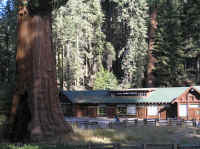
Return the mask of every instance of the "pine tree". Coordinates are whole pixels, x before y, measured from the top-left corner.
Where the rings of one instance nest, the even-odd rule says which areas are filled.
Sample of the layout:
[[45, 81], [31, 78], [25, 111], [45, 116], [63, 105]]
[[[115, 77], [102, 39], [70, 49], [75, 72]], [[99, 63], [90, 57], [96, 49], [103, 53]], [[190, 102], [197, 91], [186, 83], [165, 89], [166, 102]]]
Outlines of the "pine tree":
[[125, 44], [123, 48], [120, 52], [120, 55], [122, 59], [121, 64], [121, 68], [123, 71], [122, 86], [126, 87], [140, 87], [142, 86], [142, 82], [144, 78], [144, 74], [145, 58], [147, 50], [147, 41], [146, 43], [147, 35], [148, 16], [147, 14], [148, 9], [147, 2], [144, 0], [117, 0], [114, 2], [118, 3], [118, 7], [120, 11], [118, 12], [118, 16], [117, 18], [119, 22], [123, 22], [124, 23], [126, 27], [125, 32], [126, 36], [127, 36]]
[[109, 70], [106, 70], [102, 67], [98, 73], [97, 71], [96, 77], [94, 81], [94, 88], [92, 89], [101, 89], [105, 90], [112, 89], [116, 89], [114, 90], [118, 89], [118, 83], [116, 78], [113, 73], [108, 71]]
[[199, 38], [197, 34], [191, 32], [191, 28], [196, 30], [199, 23], [195, 21], [198, 20], [198, 15], [194, 15], [199, 13], [199, 9], [195, 8], [196, 4], [192, 6], [193, 2], [185, 3], [184, 4], [182, 0], [174, 2], [170, 1], [164, 2], [160, 6], [158, 10], [158, 29], [156, 33], [156, 44], [155, 42], [156, 47], [153, 52], [157, 59], [156, 65], [156, 69], [154, 70], [154, 74], [157, 78], [156, 82], [156, 86], [182, 86], [191, 85], [192, 82], [196, 84], [196, 79], [199, 75], [195, 76], [199, 70], [197, 67], [198, 65], [198, 60], [199, 46], [195, 40]]
[[153, 54], [153, 51], [155, 47], [155, 34], [157, 27], [158, 23], [157, 19], [158, 11], [158, 5], [160, 2], [161, 1], [154, 0], [150, 0], [148, 1], [149, 5], [149, 13], [150, 19], [149, 23], [148, 38], [148, 52], [147, 63], [146, 80], [146, 86], [149, 87], [153, 87], [155, 84], [155, 77], [153, 73], [154, 68], [155, 70], [155, 65], [156, 59]]
[[17, 20], [16, 15], [16, 10], [14, 6], [14, 1], [10, 0], [8, 0], [4, 6], [2, 6], [2, 10], [0, 16], [0, 47], [1, 51], [0, 56], [0, 63], [1, 67], [0, 68], [0, 83], [3, 84], [10, 84], [14, 85], [15, 83], [15, 64], [16, 46], [16, 24]]

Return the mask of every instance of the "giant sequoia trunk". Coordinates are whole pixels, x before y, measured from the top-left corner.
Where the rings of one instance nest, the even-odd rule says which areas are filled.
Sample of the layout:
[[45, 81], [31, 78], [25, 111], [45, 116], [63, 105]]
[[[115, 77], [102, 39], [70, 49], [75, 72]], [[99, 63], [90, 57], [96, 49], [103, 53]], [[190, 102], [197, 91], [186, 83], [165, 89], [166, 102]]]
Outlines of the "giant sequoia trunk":
[[50, 139], [57, 140], [64, 136], [68, 133], [72, 132], [72, 128], [64, 123], [64, 118], [59, 102], [56, 79], [56, 69], [55, 60], [52, 48], [51, 35], [51, 14], [49, 10], [45, 12], [44, 9], [41, 13], [37, 11], [37, 14], [29, 14], [29, 12], [25, 6], [20, 6], [18, 15], [18, 41], [16, 61], [17, 63], [17, 83], [16, 92], [13, 98], [13, 102], [10, 119], [11, 126], [10, 133], [10, 138], [14, 141], [22, 141], [26, 140], [37, 141], [47, 141]]
[[156, 60], [153, 56], [152, 52], [154, 47], [154, 41], [155, 33], [157, 26], [157, 9], [156, 7], [152, 7], [151, 9], [150, 7], [150, 18], [149, 35], [148, 52], [148, 60], [147, 71], [147, 75], [146, 86], [149, 87], [154, 87], [154, 83], [155, 79], [154, 77], [153, 70], [155, 66], [155, 62]]

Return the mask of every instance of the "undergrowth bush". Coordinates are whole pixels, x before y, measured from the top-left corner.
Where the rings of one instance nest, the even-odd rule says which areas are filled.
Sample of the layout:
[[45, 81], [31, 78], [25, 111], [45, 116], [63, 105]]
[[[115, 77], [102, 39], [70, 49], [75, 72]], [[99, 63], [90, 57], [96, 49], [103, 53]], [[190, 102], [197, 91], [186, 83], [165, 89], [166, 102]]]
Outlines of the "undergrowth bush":
[[37, 145], [25, 145], [21, 146], [10, 144], [1, 144], [0, 147], [0, 149], [43, 149], [41, 148]]
[[7, 85], [3, 85], [1, 86], [0, 87], [0, 126], [6, 121], [8, 113], [9, 113], [12, 101], [12, 97], [13, 93], [12, 94], [13, 88], [14, 87]]
[[87, 145], [72, 145], [62, 144], [50, 145], [40, 144], [41, 145], [34, 144], [36, 145], [30, 144], [21, 145], [23, 144], [19, 145], [20, 144], [0, 144], [0, 149], [71, 149], [78, 148], [82, 147], [83, 149], [87, 149]]
[[1, 116], [0, 114], [0, 126], [3, 125], [3, 124], [6, 120], [6, 116], [2, 114]]
[[94, 83], [94, 89], [117, 89], [118, 87], [118, 83], [116, 78], [114, 74], [113, 73], [108, 71], [103, 68], [101, 68], [101, 69], [96, 75], [96, 77]]

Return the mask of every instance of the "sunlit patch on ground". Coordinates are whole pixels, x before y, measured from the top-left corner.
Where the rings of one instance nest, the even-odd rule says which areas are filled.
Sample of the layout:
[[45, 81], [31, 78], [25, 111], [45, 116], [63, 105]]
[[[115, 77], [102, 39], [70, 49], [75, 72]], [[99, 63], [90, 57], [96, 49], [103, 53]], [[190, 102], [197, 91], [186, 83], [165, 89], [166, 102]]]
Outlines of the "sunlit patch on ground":
[[155, 144], [159, 143], [168, 144], [192, 144], [198, 142], [200, 138], [200, 129], [196, 128], [192, 128], [192, 127], [188, 128], [164, 127], [132, 127], [130, 128], [110, 129], [102, 129], [86, 130], [78, 128], [74, 129], [75, 133], [79, 135], [79, 143], [86, 143], [90, 142], [95, 143], [113, 143], [138, 144], [151, 143]]

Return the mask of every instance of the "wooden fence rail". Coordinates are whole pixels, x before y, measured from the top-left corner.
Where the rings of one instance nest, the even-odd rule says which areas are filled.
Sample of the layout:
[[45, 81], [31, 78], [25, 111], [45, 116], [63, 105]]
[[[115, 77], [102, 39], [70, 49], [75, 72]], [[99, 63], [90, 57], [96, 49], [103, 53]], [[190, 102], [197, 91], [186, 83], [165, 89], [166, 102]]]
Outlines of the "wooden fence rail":
[[[103, 128], [116, 128], [123, 127], [128, 128], [126, 127], [143, 126], [155, 126], [159, 127], [166, 126], [178, 126], [178, 127], [182, 126], [191, 127], [195, 127], [196, 125], [195, 121], [191, 121], [175, 120], [162, 120], [150, 119], [146, 119], [142, 121], [138, 121], [137, 119], [133, 120], [125, 120], [121, 122], [111, 122], [105, 127]], [[89, 121], [76, 121], [78, 122], [71, 123], [73, 127], [75, 127], [74, 126], [88, 129], [91, 128], [101, 128], [101, 125], [97, 122], [99, 121], [94, 122], [96, 121], [91, 122]]]
[[177, 149], [200, 149], [200, 144], [198, 145], [177, 145]]
[[[77, 145], [59, 144], [50, 145], [38, 144], [28, 144], [31, 146], [39, 146], [36, 148], [41, 149], [200, 149], [200, 144], [194, 145], [190, 144], [186, 145], [176, 144], [141, 144], [133, 145], [129, 144], [125, 145], [122, 145], [118, 143], [106, 144], [97, 144], [89, 143], [85, 145]], [[12, 149], [14, 148], [9, 145], [4, 143], [5, 144], [0, 144], [0, 148], [5, 149]], [[23, 149], [24, 144], [16, 143], [18, 144], [11, 144], [15, 146], [15, 149]], [[26, 149], [28, 149], [27, 145], [25, 148]]]

